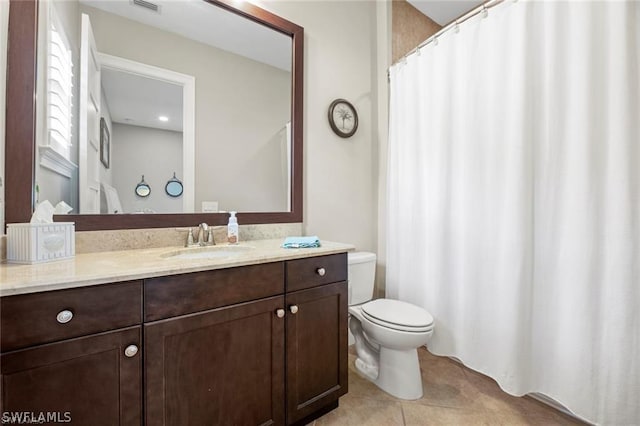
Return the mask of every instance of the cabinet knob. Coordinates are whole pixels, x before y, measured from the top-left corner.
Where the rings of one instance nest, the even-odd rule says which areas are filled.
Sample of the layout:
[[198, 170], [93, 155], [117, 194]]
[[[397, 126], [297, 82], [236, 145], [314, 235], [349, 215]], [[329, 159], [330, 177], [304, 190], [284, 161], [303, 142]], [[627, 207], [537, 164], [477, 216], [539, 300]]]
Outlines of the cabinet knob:
[[277, 309], [276, 312], [277, 317], [279, 318], [283, 318], [285, 315], [285, 310], [283, 309]]
[[289, 308], [289, 309], [292, 314], [296, 314], [298, 311], [298, 306], [296, 305], [291, 305]]
[[138, 352], [138, 347], [135, 345], [130, 345], [128, 346], [127, 346], [124, 352], [125, 356], [130, 358], [135, 356]]
[[316, 273], [321, 276], [323, 276], [327, 273], [326, 272], [325, 268], [321, 268], [323, 267], [316, 269]]
[[73, 317], [73, 312], [69, 310], [63, 310], [58, 313], [56, 317], [57, 321], [61, 324], [63, 324], [67, 323], [71, 321]]

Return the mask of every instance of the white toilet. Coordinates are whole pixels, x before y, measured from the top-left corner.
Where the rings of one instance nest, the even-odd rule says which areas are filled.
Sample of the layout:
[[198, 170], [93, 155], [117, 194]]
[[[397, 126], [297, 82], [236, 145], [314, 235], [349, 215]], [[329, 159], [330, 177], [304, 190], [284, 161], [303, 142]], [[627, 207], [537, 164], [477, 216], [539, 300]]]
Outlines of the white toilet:
[[357, 356], [356, 367], [362, 374], [386, 392], [398, 398], [410, 400], [422, 398], [423, 393], [421, 376], [417, 352], [417, 348], [426, 344], [433, 332], [433, 317], [424, 309], [406, 302], [389, 299], [377, 299], [372, 301], [375, 272], [376, 257], [375, 253], [356, 252], [348, 254], [349, 294], [349, 328], [355, 340]]

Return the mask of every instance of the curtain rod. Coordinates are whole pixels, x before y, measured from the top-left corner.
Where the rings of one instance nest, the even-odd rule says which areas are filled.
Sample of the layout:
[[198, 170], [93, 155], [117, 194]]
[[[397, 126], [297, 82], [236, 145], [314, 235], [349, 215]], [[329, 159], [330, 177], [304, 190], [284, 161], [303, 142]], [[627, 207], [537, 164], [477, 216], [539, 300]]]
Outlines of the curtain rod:
[[410, 51], [393, 64], [392, 67], [400, 62], [405, 61], [407, 57], [418, 52], [418, 50], [430, 43], [437, 41], [437, 38], [453, 28], [465, 22], [471, 18], [479, 14], [484, 13], [490, 9], [504, 2], [506, 0], [490, 0], [480, 5], [458, 18], [452, 21], [446, 25], [437, 32], [422, 42], [415, 48]]

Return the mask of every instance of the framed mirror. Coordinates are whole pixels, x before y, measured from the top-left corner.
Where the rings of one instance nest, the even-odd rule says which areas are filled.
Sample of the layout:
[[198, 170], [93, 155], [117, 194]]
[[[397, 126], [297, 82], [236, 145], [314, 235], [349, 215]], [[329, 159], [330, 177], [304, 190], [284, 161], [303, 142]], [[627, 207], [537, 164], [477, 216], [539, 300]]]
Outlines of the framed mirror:
[[[6, 223], [25, 222], [30, 218], [36, 197], [35, 186], [41, 188], [39, 200], [53, 198], [43, 194], [67, 193], [76, 214], [54, 218], [76, 222], [76, 230], [87, 230], [187, 226], [202, 222], [218, 225], [226, 224], [226, 213], [202, 213], [205, 203], [218, 203], [221, 210], [238, 210], [240, 224], [302, 222], [302, 124], [303, 28], [251, 4], [213, 0], [192, 0], [181, 2], [179, 10], [171, 9], [178, 3], [164, 0], [154, 1], [165, 18], [159, 18], [154, 11], [132, 9], [135, 2], [86, 0], [10, 0], [7, 99], [11, 100], [6, 123]], [[72, 123], [66, 140], [51, 130], [52, 115], [47, 109], [49, 93], [35, 76], [50, 73], [47, 63], [69, 62], [71, 91], [70, 116], [82, 121]], [[165, 184], [165, 194], [157, 191], [143, 198], [146, 204], [129, 204], [124, 195], [134, 193], [119, 188], [118, 175], [129, 183], [152, 163], [158, 167], [157, 176], [144, 171], [148, 186]], [[257, 46], [262, 57], [253, 56], [238, 46], [213, 46], [214, 29], [222, 29], [221, 38], [256, 45], [246, 33], [255, 32], [261, 40], [271, 37], [288, 47], [284, 52]], [[101, 214], [100, 196], [103, 186], [118, 194], [124, 211], [119, 214]], [[160, 141], [168, 140], [167, 134], [181, 134], [179, 153], [160, 158]], [[96, 59], [97, 83], [89, 84], [79, 80], [84, 71], [83, 55]], [[128, 110], [120, 108], [121, 104], [138, 105], [151, 93], [152, 103], [162, 105], [164, 111]], [[75, 186], [66, 192], [52, 186], [51, 170], [55, 170], [56, 178]], [[188, 42], [209, 53], [189, 57], [180, 43]], [[222, 81], [224, 68], [242, 76], [242, 82]], [[132, 50], [144, 37], [153, 46], [143, 54]], [[211, 85], [218, 79], [237, 95], [224, 98], [221, 87]], [[95, 126], [86, 117], [101, 98]], [[126, 145], [142, 145], [143, 139], [156, 142], [139, 150], [125, 150]], [[266, 81], [265, 69], [271, 70], [284, 84]], [[78, 17], [78, 24], [67, 28], [70, 8]], [[259, 163], [278, 166], [252, 175]], [[166, 181], [166, 175], [177, 170], [182, 181]], [[269, 111], [286, 111], [268, 123]], [[161, 196], [175, 204], [152, 205]], [[53, 55], [47, 53], [66, 43], [70, 46]], [[167, 53], [164, 59], [153, 58], [150, 51]], [[251, 63], [255, 68], [242, 71], [239, 62]], [[202, 66], [197, 71], [182, 66], [191, 62]], [[129, 27], [136, 40], [126, 38], [124, 28]], [[199, 128], [202, 123], [218, 123], [214, 128]], [[88, 86], [98, 87], [95, 94], [86, 95]], [[212, 21], [218, 14], [227, 25]], [[200, 16], [200, 27], [189, 17]], [[97, 155], [93, 161], [88, 153], [95, 148]], [[65, 143], [72, 152], [64, 158]], [[66, 88], [64, 76], [56, 76]], [[218, 175], [206, 175], [205, 171], [217, 171]], [[134, 94], [130, 87], [144, 90]], [[231, 35], [232, 28], [243, 33]], [[177, 24], [168, 28], [166, 22]]]

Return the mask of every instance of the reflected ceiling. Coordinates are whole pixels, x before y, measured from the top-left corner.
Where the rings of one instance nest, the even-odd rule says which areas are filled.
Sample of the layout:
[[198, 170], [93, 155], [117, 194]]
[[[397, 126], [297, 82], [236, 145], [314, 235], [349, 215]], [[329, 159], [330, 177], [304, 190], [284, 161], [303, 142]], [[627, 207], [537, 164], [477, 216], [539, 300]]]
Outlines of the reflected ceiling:
[[[112, 121], [117, 123], [182, 132], [183, 128], [183, 95], [181, 86], [118, 70], [103, 68], [101, 74], [101, 82]], [[160, 121], [159, 117], [166, 117], [167, 121]]]
[[[158, 6], [158, 13], [144, 7], [131, 0], [79, 0], [82, 4], [96, 8], [164, 30], [182, 35], [186, 37], [287, 71], [291, 71], [291, 39], [263, 25], [256, 25], [252, 21], [233, 13], [227, 13], [223, 8], [213, 7], [204, 0], [147, 0], [143, 2]], [[229, 34], [242, 34], [242, 37], [229, 37]], [[189, 7], [185, 7], [185, 3], [189, 3]]]

